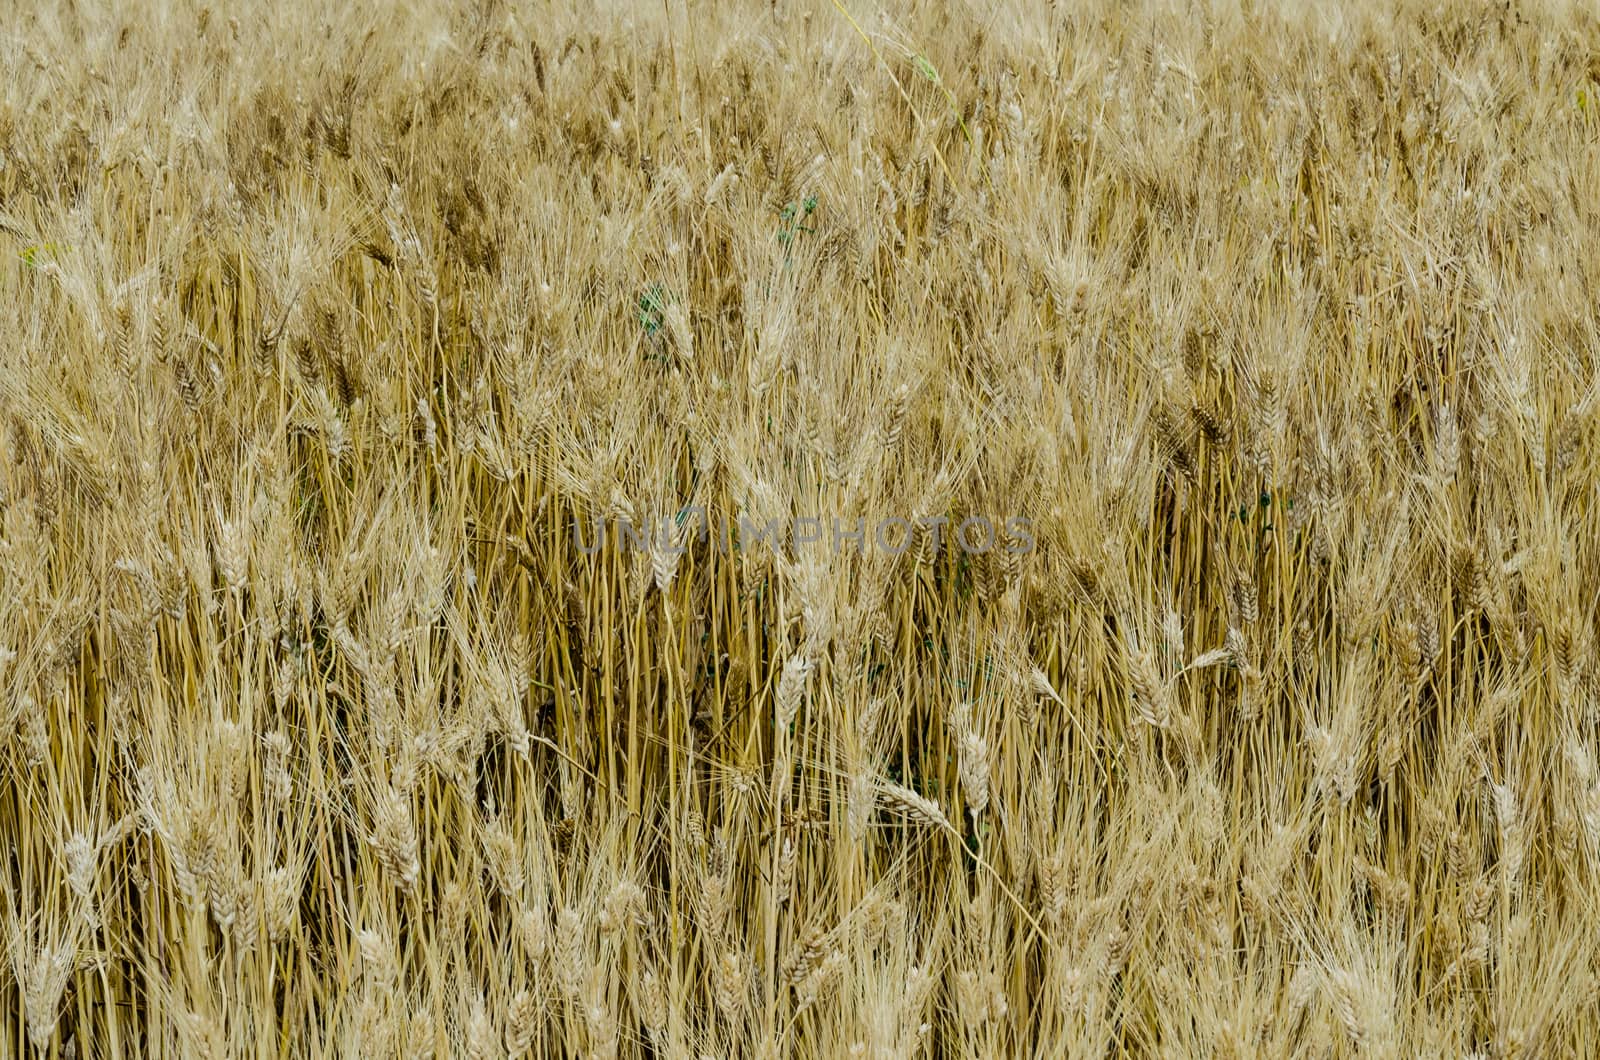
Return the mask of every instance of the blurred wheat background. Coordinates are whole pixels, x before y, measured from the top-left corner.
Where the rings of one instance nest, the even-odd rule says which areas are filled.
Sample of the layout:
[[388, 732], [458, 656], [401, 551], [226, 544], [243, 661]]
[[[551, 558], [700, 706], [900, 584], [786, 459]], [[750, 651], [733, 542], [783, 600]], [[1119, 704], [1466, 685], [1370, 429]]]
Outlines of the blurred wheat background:
[[[1600, 1055], [1600, 448], [1600, 20], [1587, 5], [1550, 3], [890, 3], [220, 3], [30, 0], [0, 30], [0, 1054], [19, 1057], [1547, 1057]], [[689, 533], [691, 506], [712, 521], [946, 519], [905, 548], [738, 547]], [[954, 549], [947, 530], [970, 516], [1028, 518], [1037, 547], [1024, 555]], [[623, 519], [676, 536], [584, 548], [574, 530]]]

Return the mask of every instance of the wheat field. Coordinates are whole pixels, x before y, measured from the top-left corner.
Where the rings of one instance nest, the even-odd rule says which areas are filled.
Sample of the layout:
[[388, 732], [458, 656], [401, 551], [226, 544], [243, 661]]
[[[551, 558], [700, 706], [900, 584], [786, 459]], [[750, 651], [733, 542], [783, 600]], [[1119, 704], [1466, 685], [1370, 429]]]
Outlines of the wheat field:
[[1581, 3], [1020, 0], [371, 3], [24, 0], [0, 29], [0, 1056], [540, 1058], [1600, 1057], [1600, 13]]

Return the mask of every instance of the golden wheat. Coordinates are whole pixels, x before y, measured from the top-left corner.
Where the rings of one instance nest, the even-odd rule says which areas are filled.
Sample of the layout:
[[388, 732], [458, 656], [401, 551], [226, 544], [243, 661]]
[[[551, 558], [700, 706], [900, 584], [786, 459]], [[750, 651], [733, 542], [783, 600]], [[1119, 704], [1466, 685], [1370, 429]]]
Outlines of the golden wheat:
[[1066, 4], [715, 0], [705, 4], [86, 2], [38, 0], [0, 27], [0, 1055], [64, 1057], [527, 1057], [1600, 1056], [1600, 182], [1600, 16], [1564, 0], [1364, 0], [1325, 9], [1259, 0]]

